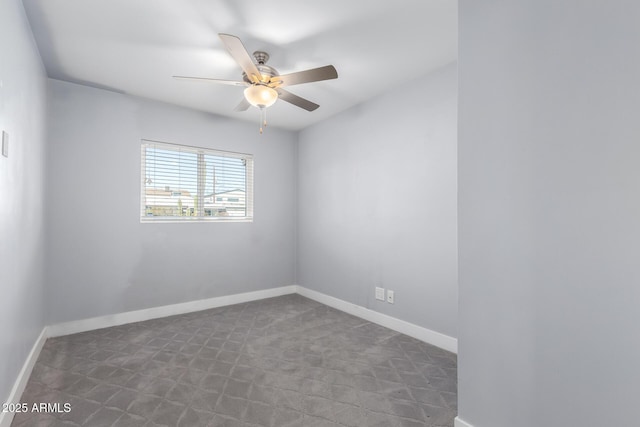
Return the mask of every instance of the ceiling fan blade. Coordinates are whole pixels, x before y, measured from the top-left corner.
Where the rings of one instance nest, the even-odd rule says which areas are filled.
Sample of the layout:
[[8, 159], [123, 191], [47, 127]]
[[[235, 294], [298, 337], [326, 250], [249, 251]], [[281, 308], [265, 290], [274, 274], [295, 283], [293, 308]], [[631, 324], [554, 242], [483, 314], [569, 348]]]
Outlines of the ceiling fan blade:
[[173, 76], [173, 78], [183, 80], [201, 81], [208, 82], [218, 83], [222, 84], [238, 86], [248, 86], [249, 83], [242, 81], [236, 81], [220, 79], [206, 78], [197, 77], [181, 76]]
[[319, 107], [319, 105], [285, 90], [280, 88], [275, 89], [280, 97], [278, 98], [304, 109], [308, 111], [313, 111]]
[[288, 86], [305, 83], [326, 80], [334, 79], [338, 77], [337, 71], [334, 66], [330, 65], [322, 67], [272, 77], [269, 82], [282, 86]]
[[246, 99], [246, 98], [243, 97], [241, 102], [235, 107], [233, 111], [238, 112], [246, 111], [251, 105]]
[[261, 81], [262, 76], [246, 49], [239, 38], [232, 35], [220, 33], [219, 36], [230, 54], [246, 74], [251, 81], [255, 83]]

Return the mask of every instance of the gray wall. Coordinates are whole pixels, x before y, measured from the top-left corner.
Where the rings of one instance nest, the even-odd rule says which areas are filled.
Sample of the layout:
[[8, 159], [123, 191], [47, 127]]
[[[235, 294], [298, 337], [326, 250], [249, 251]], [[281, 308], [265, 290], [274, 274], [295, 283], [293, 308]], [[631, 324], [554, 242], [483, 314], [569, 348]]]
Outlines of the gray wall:
[[44, 71], [20, 0], [1, 0], [0, 5], [0, 130], [8, 131], [10, 143], [8, 158], [0, 156], [0, 394], [0, 402], [5, 402], [20, 370], [43, 327], [44, 238], [43, 217], [45, 140], [46, 82]]
[[[456, 136], [457, 86], [456, 65], [452, 64], [418, 80], [398, 85], [393, 91], [300, 132], [298, 151], [298, 283], [303, 286], [454, 337], [457, 333]], [[396, 301], [393, 305], [373, 299], [375, 285], [396, 291]]]
[[640, 56], [640, 3], [629, 1], [554, 1], [460, 0], [459, 208], [460, 284], [459, 353], [459, 415], [476, 427], [603, 426], [638, 425], [640, 338], [640, 119]]
[[[295, 274], [295, 133], [269, 128], [260, 137], [258, 127], [210, 115], [116, 93], [49, 79], [50, 113], [49, 142], [51, 147], [46, 210], [50, 234], [47, 265], [49, 323], [53, 323], [294, 284]], [[141, 224], [139, 220], [140, 178], [140, 142], [142, 138], [255, 154], [255, 218], [253, 223], [235, 223]]]

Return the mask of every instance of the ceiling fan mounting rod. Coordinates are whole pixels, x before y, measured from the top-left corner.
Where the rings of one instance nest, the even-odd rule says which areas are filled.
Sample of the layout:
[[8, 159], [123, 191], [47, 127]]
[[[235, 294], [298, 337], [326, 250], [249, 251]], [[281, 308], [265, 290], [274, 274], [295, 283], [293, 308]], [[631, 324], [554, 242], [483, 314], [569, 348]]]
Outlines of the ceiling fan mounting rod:
[[270, 57], [268, 53], [261, 51], [256, 51], [252, 54], [256, 60], [258, 64], [263, 65], [268, 61]]

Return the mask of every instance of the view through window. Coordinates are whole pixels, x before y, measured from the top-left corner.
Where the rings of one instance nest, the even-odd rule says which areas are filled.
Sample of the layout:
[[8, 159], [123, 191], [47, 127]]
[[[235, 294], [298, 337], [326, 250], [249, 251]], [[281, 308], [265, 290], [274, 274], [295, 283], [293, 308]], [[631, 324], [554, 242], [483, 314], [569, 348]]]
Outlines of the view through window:
[[153, 141], [143, 140], [141, 148], [141, 221], [190, 221], [205, 220], [228, 221], [242, 221], [253, 220], [253, 155], [243, 154]]

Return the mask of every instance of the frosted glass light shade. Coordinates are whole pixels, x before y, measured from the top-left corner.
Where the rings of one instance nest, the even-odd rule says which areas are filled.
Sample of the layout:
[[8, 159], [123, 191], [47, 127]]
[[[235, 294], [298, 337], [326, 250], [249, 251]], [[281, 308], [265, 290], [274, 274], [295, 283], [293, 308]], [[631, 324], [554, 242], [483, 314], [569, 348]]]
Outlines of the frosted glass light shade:
[[267, 86], [261, 85], [253, 85], [248, 87], [244, 91], [244, 95], [247, 101], [252, 105], [256, 107], [268, 107], [274, 104], [278, 97], [277, 92], [273, 89]]

